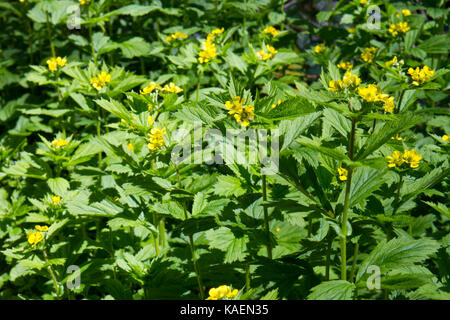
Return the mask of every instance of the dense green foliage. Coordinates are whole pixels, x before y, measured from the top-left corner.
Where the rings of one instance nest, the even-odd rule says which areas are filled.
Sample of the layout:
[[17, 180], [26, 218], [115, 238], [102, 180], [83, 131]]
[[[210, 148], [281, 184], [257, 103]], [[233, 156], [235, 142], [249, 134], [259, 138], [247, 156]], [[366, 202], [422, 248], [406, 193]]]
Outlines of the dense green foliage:
[[[349, 0], [327, 1], [231, 0], [140, 1], [124, 0], [12, 0], [0, 2], [0, 256], [0, 299], [277, 299], [450, 299], [449, 119], [449, 48], [447, 0], [407, 1]], [[215, 145], [211, 135], [226, 137], [232, 131], [249, 135], [249, 144], [222, 139]], [[268, 133], [268, 145], [251, 138], [251, 132]], [[279, 164], [266, 171], [266, 156]]]

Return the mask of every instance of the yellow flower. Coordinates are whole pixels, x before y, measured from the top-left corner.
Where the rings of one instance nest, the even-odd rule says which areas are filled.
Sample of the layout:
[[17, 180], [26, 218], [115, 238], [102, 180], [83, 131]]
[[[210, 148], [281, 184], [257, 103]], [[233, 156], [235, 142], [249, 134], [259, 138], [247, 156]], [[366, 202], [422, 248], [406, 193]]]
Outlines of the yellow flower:
[[60, 57], [58, 57], [56, 58], [53, 57], [46, 61], [46, 62], [48, 65], [49, 70], [53, 72], [54, 71], [60, 66], [61, 67], [66, 65], [67, 64], [67, 60], [65, 58], [63, 59]]
[[414, 80], [412, 83], [413, 85], [418, 86], [426, 82], [430, 81], [430, 79], [434, 74], [435, 72], [427, 66], [425, 65], [421, 70], [418, 66], [416, 69], [410, 68], [408, 70], [408, 74], [410, 74], [412, 79]]
[[50, 229], [48, 228], [50, 227], [46, 226], [35, 225], [35, 229], [42, 232], [46, 232]]
[[149, 102], [147, 105], [149, 112], [151, 110], [152, 106], [151, 102], [150, 104]]
[[256, 54], [258, 58], [259, 59], [264, 61], [269, 59], [273, 57], [278, 51], [272, 46], [268, 45], [266, 45], [268, 52], [267, 52], [263, 49], [257, 52]]
[[346, 181], [347, 179], [348, 173], [347, 169], [341, 167], [339, 168], [338, 169], [339, 179], [342, 181]]
[[363, 53], [361, 53], [361, 57], [365, 62], [370, 63], [372, 62], [375, 56], [374, 52], [378, 49], [375, 47], [371, 47], [369, 48], [365, 48]]
[[179, 93], [183, 91], [184, 90], [174, 84], [175, 83], [171, 82], [170, 83], [169, 85], [165, 85], [163, 89], [162, 90], [167, 92], [174, 93]]
[[55, 148], [60, 148], [68, 145], [69, 143], [69, 142], [61, 138], [60, 137], [57, 141], [56, 139], [52, 141], [51, 146]]
[[150, 143], [148, 144], [148, 148], [152, 151], [158, 150], [159, 149], [165, 145], [165, 142], [163, 137], [166, 133], [166, 129], [164, 128], [160, 129], [159, 127], [156, 127], [151, 130], [151, 134], [149, 134], [150, 138]]
[[384, 102], [384, 103], [383, 107], [385, 112], [387, 112], [391, 113], [394, 111], [395, 107], [394, 101], [394, 97], [386, 95], [382, 94], [384, 95], [381, 95], [380, 101]]
[[159, 90], [163, 89], [162, 88], [161, 86], [153, 82], [152, 82], [147, 86], [140, 90], [140, 94], [149, 94], [156, 89]]
[[344, 70], [348, 70], [353, 68], [353, 64], [349, 62], [342, 62], [338, 64], [337, 63], [337, 67]]
[[254, 118], [254, 107], [250, 105], [247, 105], [243, 106], [244, 102], [245, 102], [245, 98], [242, 98], [242, 100], [239, 96], [233, 98], [233, 102], [229, 101], [226, 101], [225, 106], [226, 108], [231, 110], [227, 113], [234, 115], [235, 120], [239, 123], [241, 123], [241, 126], [245, 127], [249, 125], [250, 121], [248, 120], [253, 120]]
[[79, 0], [80, 5], [84, 5], [90, 0]]
[[105, 84], [111, 81], [111, 74], [109, 74], [104, 71], [103, 71], [96, 77], [94, 77], [90, 79], [90, 81], [93, 87], [99, 91], [104, 87], [107, 85]]
[[211, 288], [209, 291], [209, 297], [205, 300], [219, 300], [225, 298], [231, 298], [235, 297], [238, 293], [238, 289], [231, 290], [233, 289], [229, 286], [225, 285], [222, 285], [216, 288]]
[[399, 140], [397, 141], [402, 141], [403, 140], [398, 134], [398, 132], [395, 136], [394, 138], [394, 136], [390, 138], [392, 139]]
[[316, 45], [314, 49], [314, 52], [318, 54], [324, 51], [325, 47], [323, 43], [322, 44]]
[[182, 32], [178, 31], [166, 37], [166, 41], [169, 42], [171, 42], [173, 40], [182, 40], [187, 38], [188, 36], [186, 35]]
[[198, 61], [201, 63], [206, 63], [208, 62], [217, 55], [216, 48], [214, 43], [212, 43], [213, 37], [212, 35], [211, 39], [209, 36], [207, 39], [204, 43], [203, 45], [203, 49], [199, 54], [199, 56]]
[[52, 196], [52, 200], [53, 204], [57, 205], [60, 204], [61, 200], [61, 197], [59, 196]]
[[340, 91], [343, 87], [343, 83], [342, 80], [332, 80], [329, 82], [329, 86], [328, 90], [333, 91], [331, 92], [336, 92]]
[[130, 143], [127, 144], [128, 149], [132, 151], [133, 153], [134, 149], [134, 146]]
[[405, 16], [409, 16], [411, 15], [411, 11], [407, 9], [402, 9], [400, 13], [399, 11], [396, 15], [398, 17], [402, 16], [401, 15]]
[[405, 33], [410, 30], [410, 27], [409, 27], [407, 22], [400, 22], [396, 24], [391, 24], [388, 31], [394, 36], [398, 35], [401, 31], [401, 33]]
[[218, 28], [213, 30], [211, 33], [213, 35], [220, 34], [224, 32], [224, 28], [222, 27], [223, 28]]
[[410, 165], [410, 168], [417, 168], [419, 165], [420, 160], [421, 162], [422, 157], [421, 155], [417, 153], [417, 151], [413, 149], [409, 151], [405, 149], [403, 154], [403, 158], [406, 163]]
[[147, 124], [148, 122], [149, 126], [152, 126], [155, 120], [155, 118], [154, 120], [150, 114], [147, 120]]
[[280, 231], [280, 228], [278, 226], [275, 231], [278, 232]]
[[269, 26], [265, 28], [262, 32], [264, 34], [270, 34], [274, 37], [276, 37], [278, 34], [278, 30], [272, 26]]
[[381, 92], [381, 91], [376, 85], [370, 84], [369, 83], [368, 87], [359, 87], [358, 89], [358, 93], [362, 98], [368, 102], [373, 102], [377, 101], [378, 96]]
[[394, 58], [391, 60], [385, 63], [385, 64], [387, 67], [391, 67], [392, 65], [397, 64], [397, 58], [395, 55]]
[[43, 240], [44, 237], [43, 236], [41, 232], [29, 232], [31, 233], [27, 233], [27, 239], [30, 245], [34, 246], [33, 247], [38, 243]]
[[450, 137], [447, 135], [443, 135], [442, 138], [442, 140], [448, 142], [446, 141], [450, 141]]
[[356, 32], [356, 28], [352, 27], [347, 30], [347, 31], [352, 34]]
[[353, 74], [349, 71], [347, 71], [344, 75], [343, 79], [342, 80], [343, 86], [347, 88], [352, 87], [358, 87], [361, 82], [361, 79], [357, 76]]
[[367, 0], [360, 0], [360, 4], [367, 4]]
[[275, 108], [278, 104], [279, 106], [282, 102], [282, 100], [277, 100], [277, 103], [276, 104], [272, 104], [272, 106], [270, 107]]
[[401, 166], [404, 162], [404, 160], [401, 153], [400, 152], [396, 150], [397, 151], [394, 151], [392, 156], [387, 156], [388, 162], [388, 167], [390, 167]]

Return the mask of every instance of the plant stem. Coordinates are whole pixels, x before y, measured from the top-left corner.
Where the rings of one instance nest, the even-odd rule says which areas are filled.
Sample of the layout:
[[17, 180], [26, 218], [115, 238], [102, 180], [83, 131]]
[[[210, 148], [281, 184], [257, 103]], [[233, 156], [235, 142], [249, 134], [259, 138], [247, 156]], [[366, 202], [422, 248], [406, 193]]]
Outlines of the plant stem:
[[403, 182], [403, 175], [404, 174], [400, 173], [400, 176], [398, 184], [397, 191], [393, 204], [394, 208], [393, 209], [393, 215], [395, 215], [397, 211], [399, 206], [398, 205], [399, 200], [400, 196], [400, 193]]
[[250, 290], [250, 268], [249, 264], [246, 264], [245, 270], [246, 272], [246, 279], [245, 277], [246, 281], [246, 289], [247, 291]]
[[[58, 282], [51, 266], [50, 264], [48, 267], [48, 269], [52, 278], [53, 282], [56, 292], [57, 297], [61, 296], [60, 295]], [[46, 263], [48, 263], [48, 256], [45, 249], [44, 248], [43, 252]]]
[[[196, 276], [199, 289], [200, 296], [203, 301], [204, 298], [204, 294], [203, 287], [201, 279], [200, 272], [198, 265], [198, 263], [195, 252], [195, 248], [194, 243], [193, 236], [192, 234], [188, 236], [189, 240], [189, 244], [193, 261], [194, 269]], [[177, 164], [174, 164], [176, 170], [178, 182], [178, 186], [181, 190], [181, 178]], [[183, 208], [184, 216], [186, 220], [189, 218], [187, 211], [185, 202], [183, 200], [182, 204]]]
[[355, 245], [352, 266], [349, 278], [349, 281], [352, 282], [354, 281], [354, 274], [357, 260], [359, 251], [359, 244], [358, 241]]
[[396, 114], [400, 112], [400, 109], [404, 94], [405, 90], [403, 89], [400, 94], [398, 103], [397, 107], [395, 111]]
[[267, 245], [267, 254], [269, 259], [272, 259], [272, 254], [271, 239], [270, 234], [269, 223], [268, 210], [265, 204], [267, 200], [266, 180], [266, 176], [262, 174], [261, 176], [262, 178], [262, 191], [263, 201], [264, 221], [264, 225], [268, 240]]
[[[347, 257], [346, 246], [347, 234], [348, 230], [347, 223], [348, 217], [349, 201], [353, 168], [348, 168], [348, 174], [345, 192], [345, 196], [343, 212], [341, 228], [341, 280], [347, 280], [346, 267]], [[354, 138], [355, 138], [356, 120], [352, 116], [352, 123], [350, 136], [349, 147], [349, 156], [350, 160], [353, 160]]]
[[325, 277], [327, 281], [329, 280], [330, 268], [331, 249], [332, 247], [333, 238], [330, 237], [329, 241], [328, 241], [326, 257], [326, 262]]
[[49, 19], [48, 13], [46, 13], [46, 23], [48, 35], [50, 43], [51, 51], [52, 53], [52, 57], [56, 58], [56, 54], [54, 44], [52, 40], [52, 34]]

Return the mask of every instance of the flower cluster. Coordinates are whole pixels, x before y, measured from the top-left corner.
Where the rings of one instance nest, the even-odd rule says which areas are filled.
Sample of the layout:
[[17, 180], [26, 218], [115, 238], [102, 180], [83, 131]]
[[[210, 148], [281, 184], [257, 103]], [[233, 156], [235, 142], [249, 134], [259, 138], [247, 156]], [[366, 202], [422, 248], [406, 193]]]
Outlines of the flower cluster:
[[105, 84], [111, 81], [111, 74], [109, 74], [104, 71], [103, 71], [96, 77], [94, 77], [90, 79], [90, 81], [93, 87], [99, 91], [104, 87], [107, 85]]
[[408, 74], [410, 74], [412, 79], [414, 80], [412, 83], [413, 85], [418, 86], [426, 82], [430, 81], [430, 79], [434, 74], [435, 72], [427, 66], [425, 65], [421, 70], [418, 66], [416, 69], [410, 68], [408, 70]]
[[365, 48], [363, 53], [361, 53], [361, 57], [365, 62], [370, 63], [372, 62], [375, 56], [375, 54], [374, 54], [377, 49], [376, 47], [371, 47], [369, 48]]
[[65, 66], [67, 63], [67, 59], [59, 57], [55, 58], [53, 57], [46, 61], [46, 62], [48, 65], [49, 70], [53, 72], [53, 71], [57, 70], [58, 66], [61, 67]]
[[162, 91], [165, 91], [171, 93], [179, 93], [183, 91], [183, 89], [177, 86], [172, 82], [170, 82], [168, 86], [167, 84], [163, 87]]
[[238, 123], [241, 123], [241, 126], [245, 127], [249, 125], [249, 120], [253, 120], [254, 118], [254, 107], [251, 105], [247, 105], [243, 106], [244, 102], [245, 102], [245, 98], [241, 98], [238, 96], [233, 98], [233, 102], [229, 101], [226, 101], [225, 107], [231, 111], [227, 112], [232, 115], [234, 114], [234, 117]]
[[158, 150], [164, 146], [165, 142], [163, 137], [166, 133], [166, 129], [164, 128], [160, 129], [159, 127], [156, 127], [152, 129], [150, 135], [149, 133], [150, 139], [150, 143], [148, 144], [148, 148], [152, 151]]
[[[172, 82], [169, 83], [169, 85], [164, 85], [164, 87], [154, 82], [151, 82], [149, 85], [140, 90], [140, 94], [144, 95], [152, 93], [154, 90], [158, 90], [164, 92], [175, 93], [179, 93], [183, 91], [183, 89], [177, 86]], [[151, 105], [149, 105], [149, 110], [151, 109]]]
[[413, 149], [409, 151], [405, 149], [403, 153], [402, 153], [398, 151], [394, 151], [392, 156], [387, 156], [388, 162], [388, 167], [394, 168], [395, 166], [400, 167], [404, 164], [406, 164], [410, 166], [410, 168], [417, 168], [419, 165], [420, 160], [421, 162], [422, 157], [421, 155], [417, 153], [417, 151]]
[[155, 89], [160, 90], [162, 90], [162, 87], [160, 85], [153, 82], [152, 81], [149, 85], [140, 90], [140, 94], [149, 94], [155, 90]]
[[50, 229], [49, 228], [48, 226], [44, 226], [36, 225], [35, 228], [38, 231], [27, 233], [27, 239], [30, 245], [34, 246], [33, 247], [38, 243], [44, 239], [42, 232], [46, 232]]
[[343, 79], [341, 80], [333, 80], [329, 82], [329, 86], [328, 90], [335, 92], [339, 92], [341, 89], [346, 88], [354, 88], [358, 87], [361, 82], [361, 79], [357, 76], [353, 74], [349, 71], [347, 71], [344, 75]]
[[338, 64], [337, 63], [337, 67], [344, 70], [349, 70], [353, 68], [353, 64], [349, 62], [342, 62]]
[[225, 298], [231, 298], [235, 297], [238, 293], [238, 289], [237, 289], [232, 290], [231, 286], [224, 285], [222, 285], [216, 288], [211, 288], [209, 291], [209, 297], [205, 300], [219, 300]]
[[173, 41], [174, 40], [182, 40], [187, 38], [188, 36], [183, 33], [179, 31], [178, 31], [166, 37], [166, 41], [169, 42]]
[[339, 179], [342, 181], [346, 181], [348, 177], [348, 170], [344, 168], [340, 167], [341, 168], [338, 168]]
[[396, 24], [391, 24], [389, 28], [389, 32], [394, 36], [397, 36], [401, 31], [401, 33], [405, 33], [410, 30], [410, 27], [409, 27], [407, 22], [400, 22]]
[[372, 84], [370, 84], [366, 87], [359, 87], [358, 89], [358, 93], [362, 98], [368, 102], [380, 102], [384, 103], [383, 107], [386, 112], [393, 112], [395, 108], [394, 99], [394, 97], [382, 93], [380, 89], [376, 86]]
[[267, 60], [271, 58], [278, 52], [274, 47], [267, 44], [266, 43], [266, 47], [268, 51], [267, 53], [264, 49], [257, 51], [257, 53], [256, 54], [259, 60], [263, 60], [263, 61]]
[[198, 61], [201, 63], [205, 63], [209, 62], [212, 58], [216, 57], [217, 54], [215, 45], [214, 40], [216, 34], [220, 34], [224, 32], [224, 28], [220, 28], [222, 29], [217, 29], [213, 30], [210, 34], [208, 34], [207, 38], [203, 45], [203, 49], [199, 54], [199, 56]]
[[322, 44], [316, 45], [314, 48], [314, 52], [318, 54], [319, 53], [323, 52], [325, 48], [325, 46], [322, 42]]
[[276, 37], [278, 34], [278, 30], [272, 26], [269, 26], [265, 28], [262, 32], [264, 34], [270, 34], [274, 37]]
[[60, 137], [57, 141], [56, 139], [51, 142], [51, 146], [55, 148], [60, 148], [68, 145], [69, 143], [68, 141], [61, 138]]

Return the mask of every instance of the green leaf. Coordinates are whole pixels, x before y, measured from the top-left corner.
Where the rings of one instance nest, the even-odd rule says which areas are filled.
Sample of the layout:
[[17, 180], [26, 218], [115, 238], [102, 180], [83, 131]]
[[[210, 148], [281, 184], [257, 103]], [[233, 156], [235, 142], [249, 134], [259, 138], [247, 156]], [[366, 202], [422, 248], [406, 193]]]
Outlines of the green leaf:
[[312, 113], [316, 111], [314, 105], [307, 100], [302, 98], [296, 97], [297, 98], [290, 99], [283, 102], [275, 108], [271, 108], [268, 112], [261, 114], [257, 115], [262, 117], [262, 118], [274, 121], [275, 120], [292, 119]]
[[60, 177], [56, 178], [48, 179], [47, 183], [50, 189], [54, 195], [63, 196], [67, 191], [70, 187], [70, 186], [69, 182], [65, 179]]
[[334, 280], [332, 281], [326, 281], [316, 286], [311, 289], [312, 293], [308, 295], [307, 300], [350, 300], [353, 298], [355, 286], [354, 284], [344, 280]]
[[135, 37], [131, 39], [121, 43], [117, 46], [121, 49], [124, 56], [125, 57], [130, 59], [134, 57], [147, 56], [149, 56], [151, 48], [150, 49], [150, 44], [146, 42], [143, 38], [139, 37]]
[[246, 191], [242, 186], [240, 179], [236, 177], [230, 176], [225, 176], [223, 175], [218, 177], [218, 180], [214, 186], [214, 193], [220, 196], [228, 197], [233, 196], [233, 195], [237, 197], [242, 195], [246, 193]]
[[237, 237], [231, 230], [225, 227], [221, 227], [218, 229], [213, 230], [209, 230], [204, 234], [209, 241], [209, 247], [214, 248], [225, 251], [225, 256], [224, 263], [230, 263], [236, 261], [242, 261], [245, 257], [247, 255], [246, 251], [248, 240], [248, 236]]
[[388, 242], [384, 240], [378, 244], [376, 248], [372, 251], [360, 265], [356, 278], [356, 282], [359, 282], [366, 273], [369, 266], [374, 265], [378, 266], [383, 271], [388, 271], [398, 267], [402, 267], [419, 262], [421, 262], [437, 251], [440, 246], [438, 242], [434, 240], [426, 239], [413, 240], [405, 237], [401, 237], [393, 239]]

